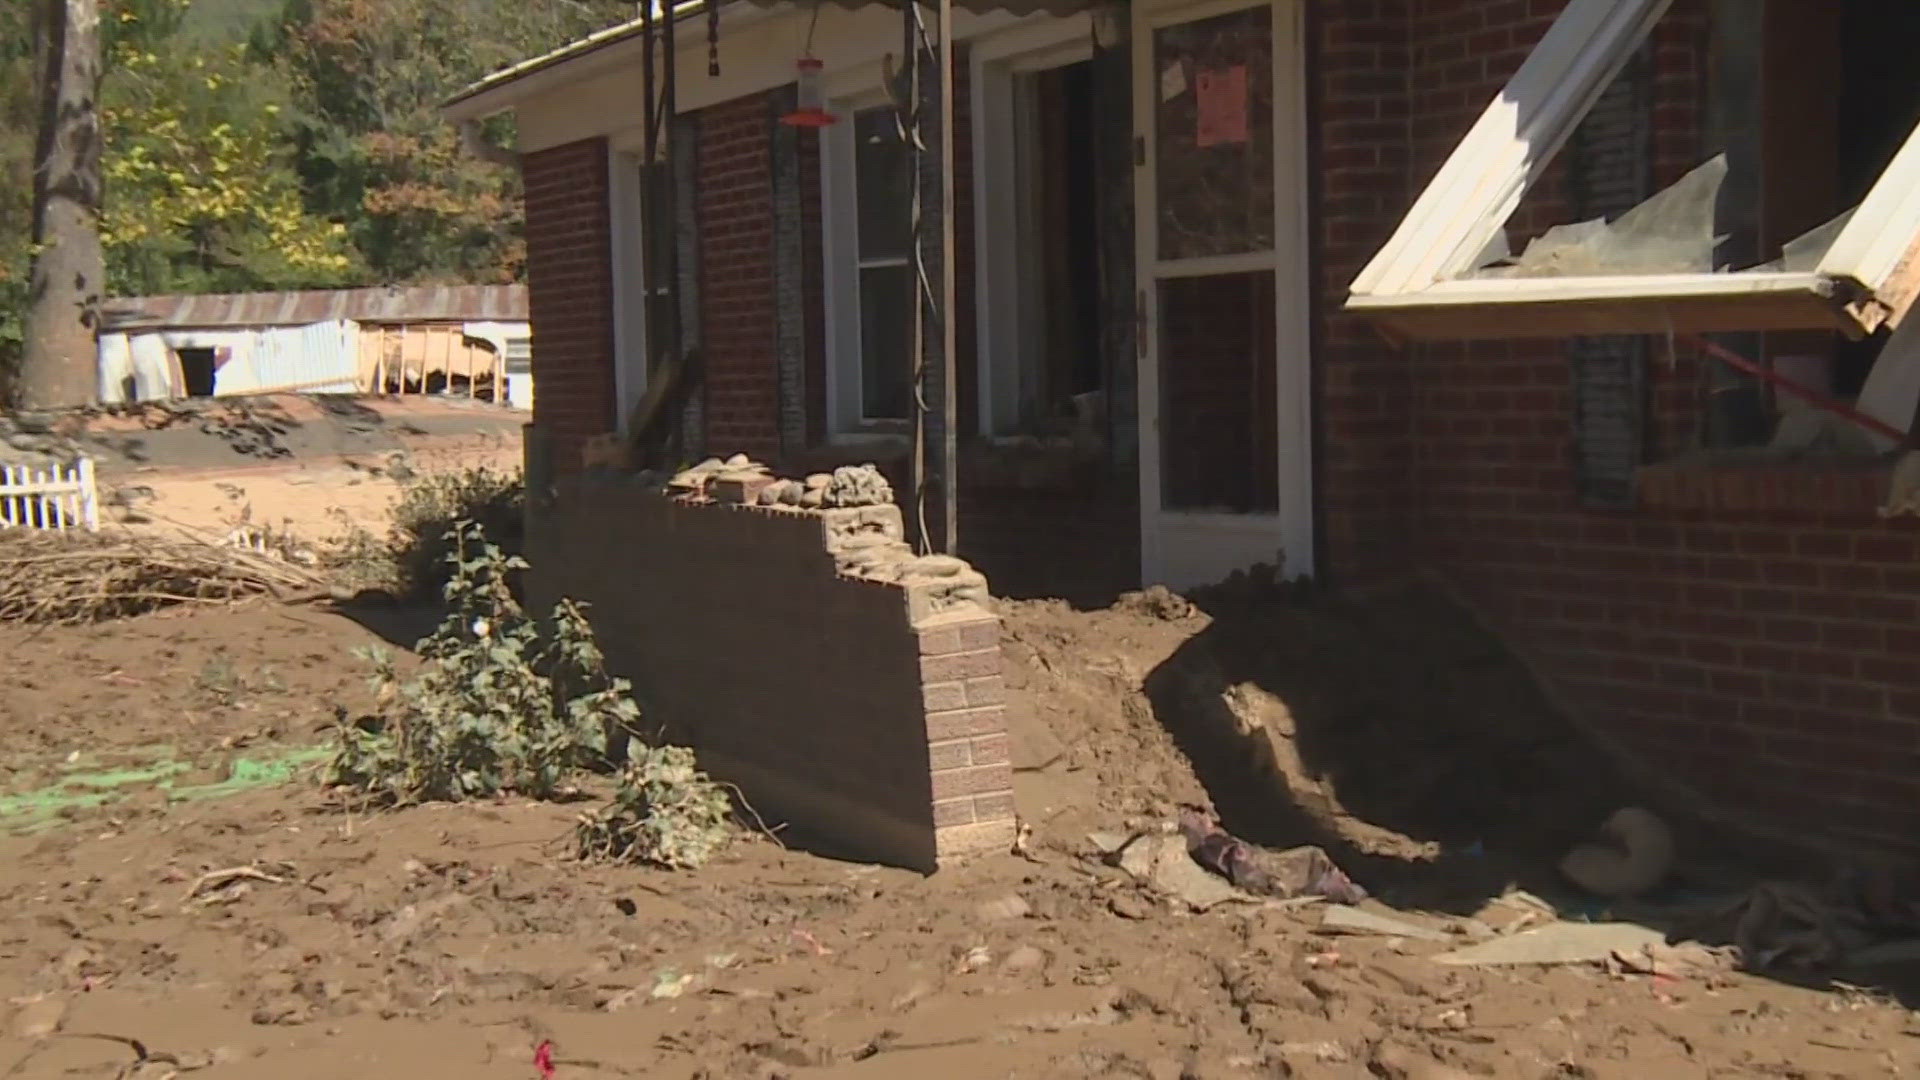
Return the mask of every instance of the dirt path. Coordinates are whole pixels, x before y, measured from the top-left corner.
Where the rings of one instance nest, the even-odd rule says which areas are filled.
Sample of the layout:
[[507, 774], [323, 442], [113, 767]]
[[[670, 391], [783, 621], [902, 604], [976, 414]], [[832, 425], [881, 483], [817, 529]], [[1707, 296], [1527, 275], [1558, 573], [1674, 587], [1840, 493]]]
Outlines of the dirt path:
[[[1429, 958], [1443, 942], [1318, 934], [1313, 910], [1236, 905], [1184, 915], [1088, 854], [1087, 835], [1204, 795], [1164, 734], [1154, 735], [1142, 685], [1199, 627], [1136, 613], [1091, 634], [1088, 648], [1051, 652], [1083, 617], [1060, 609], [1017, 619], [1022, 693], [1059, 719], [1053, 744], [1032, 730], [1023, 735], [1023, 793], [1038, 831], [1034, 856], [996, 855], [929, 878], [745, 844], [698, 874], [575, 865], [563, 850], [575, 808], [511, 802], [345, 818], [309, 784], [236, 763], [281, 761], [315, 740], [333, 705], [360, 707], [367, 691], [347, 650], [378, 639], [338, 614], [260, 606], [154, 615], [94, 629], [0, 630], [0, 796], [73, 789], [73, 776], [172, 761], [181, 769], [125, 784], [100, 803], [67, 801], [46, 821], [14, 808], [0, 843], [0, 989], [12, 1014], [0, 1030], [0, 1076], [115, 1076], [136, 1051], [92, 1033], [140, 1039], [152, 1059], [137, 1076], [536, 1078], [535, 1047], [551, 1041], [555, 1077], [1405, 1077], [1859, 1077], [1920, 1075], [1920, 1024], [1908, 1010], [1866, 994], [1806, 990], [1743, 975], [1665, 979], [1573, 966], [1507, 971], [1441, 967]], [[1407, 916], [1444, 929], [1447, 917]]]

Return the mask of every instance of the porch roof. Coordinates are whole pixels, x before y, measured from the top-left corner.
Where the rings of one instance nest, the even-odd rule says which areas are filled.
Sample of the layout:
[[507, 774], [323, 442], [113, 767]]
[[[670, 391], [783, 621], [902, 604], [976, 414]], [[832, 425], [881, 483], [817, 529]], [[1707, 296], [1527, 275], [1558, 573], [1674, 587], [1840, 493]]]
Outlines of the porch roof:
[[[441, 105], [444, 116], [455, 122], [480, 119], [513, 107], [520, 99], [542, 88], [637, 61], [645, 22], [638, 17], [492, 73], [461, 90]], [[803, 7], [792, 0], [690, 0], [671, 5], [678, 44], [696, 44], [706, 33], [705, 19], [709, 6], [717, 4], [722, 21], [721, 35], [784, 11]], [[954, 7], [980, 14], [1000, 12], [1020, 16], [1039, 14], [1066, 15], [1092, 7], [1092, 0], [954, 0]], [[901, 0], [822, 0], [849, 9], [872, 6], [901, 7]], [[667, 8], [667, 3], [656, 0], [658, 8]], [[655, 12], [656, 26], [662, 13]]]

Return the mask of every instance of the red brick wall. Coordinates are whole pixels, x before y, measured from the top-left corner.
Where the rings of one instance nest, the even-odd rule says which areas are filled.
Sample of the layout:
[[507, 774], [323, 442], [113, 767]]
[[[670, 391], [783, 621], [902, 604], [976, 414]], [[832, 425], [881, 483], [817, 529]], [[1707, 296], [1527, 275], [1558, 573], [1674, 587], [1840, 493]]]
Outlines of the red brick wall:
[[552, 467], [561, 474], [579, 467], [579, 446], [588, 438], [611, 429], [615, 421], [613, 299], [611, 259], [608, 148], [605, 139], [591, 139], [529, 154], [523, 164], [527, 225], [535, 423], [551, 434]]
[[[897, 574], [910, 560], [898, 506], [822, 509], [720, 505], [671, 499], [620, 480], [577, 476], [561, 481], [555, 499], [528, 523], [535, 607], [562, 595], [584, 600], [611, 673], [633, 680], [648, 730], [695, 749], [704, 768], [737, 786], [768, 824], [789, 823], [793, 840], [833, 854], [927, 869], [969, 851], [1004, 850], [1014, 840], [1015, 812], [997, 618], [955, 590], [983, 582], [970, 573], [938, 578]], [[895, 542], [884, 554], [895, 574], [868, 573], [837, 559], [854, 549], [871, 559], [876, 536]]]
[[1360, 0], [1336, 5], [1309, 5], [1314, 71], [1310, 86], [1310, 147], [1314, 213], [1312, 287], [1323, 315], [1314, 328], [1317, 439], [1316, 490], [1326, 569], [1351, 579], [1386, 573], [1409, 566], [1412, 504], [1411, 367], [1405, 353], [1385, 347], [1368, 322], [1338, 311], [1352, 279], [1389, 235], [1406, 208], [1411, 181], [1407, 173], [1410, 104], [1408, 80], [1410, 0]]
[[[1920, 838], [1920, 548], [1920, 527], [1876, 518], [1877, 477], [1774, 469], [1707, 472], [1680, 466], [1651, 472], [1637, 510], [1595, 511], [1575, 502], [1569, 367], [1561, 341], [1391, 348], [1334, 312], [1353, 268], [1393, 226], [1377, 213], [1397, 129], [1411, 151], [1393, 215], [1404, 209], [1559, 10], [1557, 1], [1408, 0], [1404, 40], [1393, 36], [1394, 3], [1382, 0], [1321, 21], [1319, 140], [1325, 174], [1320, 232], [1325, 310], [1321, 334], [1324, 496], [1330, 564], [1353, 578], [1389, 568], [1379, 541], [1363, 534], [1396, 512], [1371, 500], [1406, 499], [1414, 516], [1412, 563], [1437, 568], [1530, 658], [1570, 710], [1634, 754], [1725, 803], [1801, 825], [1901, 840]], [[1654, 37], [1657, 184], [1668, 183], [1701, 159], [1703, 4], [1682, 0]], [[1652, 457], [1670, 455], [1690, 441], [1702, 407], [1698, 364], [1687, 354], [1671, 357], [1660, 343], [1652, 367]], [[1563, 179], [1551, 172], [1519, 214], [1523, 227], [1560, 220]], [[1394, 108], [1396, 81], [1404, 86], [1411, 125], [1366, 116]], [[1360, 492], [1371, 474], [1381, 486], [1374, 496]]]
[[706, 375], [706, 439], [709, 450], [723, 454], [742, 452], [768, 459], [779, 451], [779, 382], [776, 347], [773, 184], [770, 134], [771, 106], [765, 94], [755, 94], [699, 111], [697, 207], [702, 240], [701, 278], [702, 334]]

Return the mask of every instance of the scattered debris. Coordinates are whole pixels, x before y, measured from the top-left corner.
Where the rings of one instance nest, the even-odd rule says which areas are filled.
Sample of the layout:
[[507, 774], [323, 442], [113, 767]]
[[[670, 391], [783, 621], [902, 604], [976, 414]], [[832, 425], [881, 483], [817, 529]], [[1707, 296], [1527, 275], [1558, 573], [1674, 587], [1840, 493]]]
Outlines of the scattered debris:
[[968, 974], [979, 971], [991, 965], [992, 961], [992, 953], [985, 945], [970, 948], [960, 959], [954, 969], [954, 974]]
[[1323, 910], [1320, 928], [1323, 932], [1374, 935], [1405, 938], [1435, 942], [1447, 942], [1451, 940], [1447, 934], [1404, 920], [1380, 915], [1355, 907], [1340, 904], [1329, 905]]
[[1023, 918], [1030, 914], [1032, 909], [1029, 903], [1017, 894], [1009, 894], [992, 900], [982, 902], [976, 909], [980, 916], [987, 921], [1003, 921]]
[[286, 884], [287, 878], [267, 873], [256, 866], [237, 866], [206, 872], [196, 879], [183, 898], [182, 903], [203, 899], [202, 893], [215, 893], [239, 881], [256, 881], [271, 884]]
[[287, 601], [327, 595], [325, 580], [315, 571], [268, 553], [178, 538], [116, 533], [59, 532], [25, 529], [0, 529], [0, 621], [77, 624], [98, 622], [181, 604], [207, 603], [224, 604], [266, 595]]
[[1464, 966], [1541, 965], [1600, 963], [1622, 951], [1630, 953], [1666, 943], [1665, 935], [1655, 930], [1629, 923], [1592, 923], [1559, 922], [1479, 943], [1433, 957], [1437, 963]]
[[1150, 833], [1135, 838], [1118, 853], [1117, 864], [1136, 879], [1150, 884], [1163, 893], [1180, 901], [1195, 911], [1203, 911], [1222, 903], [1252, 900], [1249, 895], [1202, 869], [1190, 855], [1186, 838], [1177, 833]]
[[[1700, 924], [1690, 928], [1696, 937], [1730, 939], [1739, 950], [1743, 966], [1756, 972], [1777, 968], [1810, 969], [1831, 967], [1875, 942], [1881, 936], [1873, 913], [1841, 883], [1826, 889], [1795, 883], [1768, 882], [1754, 888], [1738, 900], [1717, 910]], [[1904, 930], [1920, 932], [1920, 924], [1908, 923]]]
[[1609, 971], [1617, 976], [1646, 975], [1670, 979], [1696, 978], [1727, 973], [1738, 966], [1738, 957], [1733, 949], [1715, 948], [1695, 943], [1664, 944], [1647, 944], [1639, 949], [1618, 949], [1612, 952], [1604, 962]]
[[1366, 891], [1349, 879], [1323, 850], [1308, 845], [1275, 852], [1254, 847], [1226, 833], [1209, 819], [1191, 812], [1182, 816], [1180, 826], [1193, 860], [1248, 892], [1282, 899], [1315, 896], [1346, 904], [1357, 904], [1367, 897]]
[[1470, 1080], [1472, 1074], [1458, 1070], [1406, 1049], [1383, 1043], [1375, 1048], [1370, 1063], [1372, 1073], [1387, 1080]]
[[1607, 898], [1623, 898], [1641, 895], [1663, 882], [1674, 867], [1675, 841], [1665, 821], [1650, 811], [1634, 806], [1615, 811], [1603, 824], [1597, 837], [1574, 846], [1561, 860], [1560, 869], [1567, 878], [1588, 891]]

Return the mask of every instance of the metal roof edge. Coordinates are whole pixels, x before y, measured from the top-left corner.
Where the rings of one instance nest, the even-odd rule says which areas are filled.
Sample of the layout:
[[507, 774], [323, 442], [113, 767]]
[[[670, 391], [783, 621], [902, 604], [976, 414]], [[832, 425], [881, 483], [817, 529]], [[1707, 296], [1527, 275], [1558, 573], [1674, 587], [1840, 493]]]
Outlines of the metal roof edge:
[[[605, 29], [551, 51], [496, 71], [465, 87], [440, 105], [439, 112], [452, 123], [478, 120], [510, 109], [541, 89], [590, 77], [620, 58], [611, 51], [638, 41], [645, 24], [636, 19]], [[704, 22], [693, 18], [704, 13], [710, 3], [718, 3], [722, 15], [739, 10], [740, 16], [723, 25], [722, 36], [734, 29], [770, 18], [793, 6], [784, 0], [771, 4], [740, 0], [689, 0], [672, 6], [677, 47], [706, 33]], [[546, 75], [539, 85], [528, 85], [530, 78]], [[587, 65], [582, 62], [598, 56], [600, 64]]]

